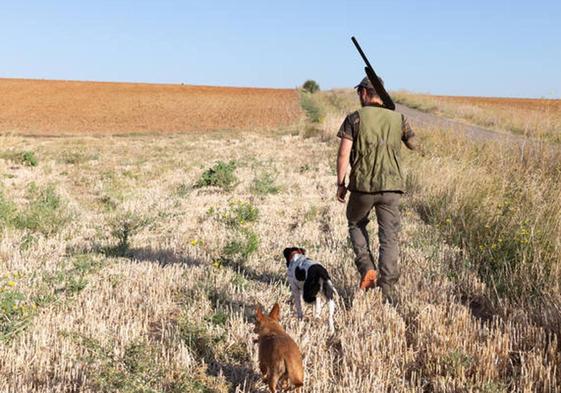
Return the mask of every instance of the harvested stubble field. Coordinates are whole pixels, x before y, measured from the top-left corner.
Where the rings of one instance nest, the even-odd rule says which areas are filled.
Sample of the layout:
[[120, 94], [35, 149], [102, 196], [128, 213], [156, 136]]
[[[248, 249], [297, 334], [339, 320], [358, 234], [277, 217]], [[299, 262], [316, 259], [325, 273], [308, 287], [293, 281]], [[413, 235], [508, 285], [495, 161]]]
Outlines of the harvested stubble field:
[[[305, 129], [281, 133], [179, 134], [154, 136], [31, 138], [5, 135], [2, 139], [1, 174], [0, 305], [0, 392], [268, 392], [259, 377], [253, 331], [254, 305], [259, 302], [269, 309], [277, 300], [281, 305], [281, 321], [305, 353], [306, 392], [557, 392], [560, 386], [559, 317], [559, 242], [561, 216], [559, 156], [520, 158], [516, 150], [492, 141], [484, 144], [449, 137], [443, 129], [417, 129], [427, 152], [426, 157], [405, 153], [409, 194], [403, 199], [402, 214], [400, 305], [394, 308], [383, 304], [379, 292], [359, 293], [351, 248], [347, 242], [344, 206], [334, 200], [336, 139], [326, 131], [325, 120], [339, 118], [354, 104], [350, 95], [330, 92], [307, 98], [306, 111], [321, 107], [324, 115]], [[306, 323], [299, 323], [293, 316], [282, 251], [287, 245], [300, 245], [329, 268], [339, 294], [335, 336], [329, 334], [326, 320], [314, 321], [308, 306]]]
[[505, 131], [530, 137], [544, 139], [548, 141], [561, 142], [561, 100], [548, 99], [504, 98], [487, 97], [443, 96], [412, 93], [401, 91], [394, 94], [396, 101], [410, 107], [426, 112], [441, 114], [448, 117], [462, 119], [481, 126], [501, 131]]
[[281, 128], [292, 124], [302, 115], [297, 99], [297, 92], [293, 89], [268, 89], [129, 83], [113, 83], [35, 80], [0, 79], [0, 133], [11, 133], [31, 135], [97, 135], [164, 132], [187, 132], [217, 130], [262, 129]]

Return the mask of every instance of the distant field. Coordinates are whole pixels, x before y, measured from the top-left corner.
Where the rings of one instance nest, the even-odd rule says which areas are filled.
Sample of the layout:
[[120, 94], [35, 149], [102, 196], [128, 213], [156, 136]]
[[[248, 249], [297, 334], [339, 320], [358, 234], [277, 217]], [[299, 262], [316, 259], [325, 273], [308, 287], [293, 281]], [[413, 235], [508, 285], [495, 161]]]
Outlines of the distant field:
[[509, 98], [483, 97], [437, 96], [404, 92], [396, 92], [391, 96], [398, 102], [410, 107], [427, 112], [440, 114], [448, 117], [459, 118], [486, 127], [553, 141], [561, 142], [561, 100], [543, 99]]
[[449, 102], [473, 105], [479, 107], [501, 108], [516, 109], [539, 111], [544, 110], [549, 110], [555, 112], [561, 112], [561, 100], [547, 99], [515, 98], [487, 97], [455, 96], [441, 96], [435, 95], [434, 98], [445, 102]]
[[297, 121], [301, 115], [297, 90], [291, 89], [269, 89], [126, 83], [107, 83], [91, 82], [0, 79], [0, 133], [19, 133], [31, 135], [112, 134], [162, 132], [169, 133], [237, 129], [261, 129], [285, 127]]

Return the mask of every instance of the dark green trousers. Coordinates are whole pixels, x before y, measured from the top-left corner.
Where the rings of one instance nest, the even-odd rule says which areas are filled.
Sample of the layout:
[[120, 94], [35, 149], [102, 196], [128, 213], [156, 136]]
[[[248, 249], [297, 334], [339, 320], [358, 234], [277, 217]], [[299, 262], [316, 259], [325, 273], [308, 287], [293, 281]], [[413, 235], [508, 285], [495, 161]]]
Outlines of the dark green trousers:
[[350, 238], [356, 256], [355, 263], [362, 276], [369, 270], [376, 270], [374, 259], [370, 250], [369, 235], [366, 228], [369, 221], [370, 213], [374, 208], [378, 225], [379, 248], [378, 269], [378, 284], [387, 300], [394, 301], [394, 285], [398, 280], [400, 275], [399, 260], [399, 244], [398, 237], [400, 229], [400, 215], [399, 208], [401, 193], [397, 192], [362, 193], [358, 192], [351, 192], [346, 211]]

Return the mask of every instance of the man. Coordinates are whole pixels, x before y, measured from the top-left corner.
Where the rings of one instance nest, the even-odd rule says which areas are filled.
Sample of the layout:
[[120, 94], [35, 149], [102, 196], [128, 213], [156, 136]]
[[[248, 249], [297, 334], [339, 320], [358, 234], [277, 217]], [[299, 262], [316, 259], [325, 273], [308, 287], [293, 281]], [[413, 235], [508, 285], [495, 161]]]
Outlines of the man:
[[[414, 134], [404, 116], [399, 113], [384, 108], [383, 103], [369, 79], [365, 77], [356, 87], [362, 108], [346, 117], [337, 135], [340, 139], [337, 163], [337, 201], [344, 203], [347, 189], [351, 192], [346, 212], [350, 237], [356, 257], [355, 263], [361, 275], [360, 288], [367, 290], [378, 285], [381, 289], [385, 300], [393, 304], [396, 300], [394, 286], [401, 274], [398, 263], [399, 253], [398, 235], [400, 228], [400, 216], [399, 207], [401, 195], [404, 191], [404, 178], [401, 168], [400, 151], [402, 141], [411, 151], [416, 149]], [[374, 208], [379, 227], [379, 248], [378, 271], [376, 269], [370, 248], [367, 228], [370, 212]], [[348, 188], [344, 183], [349, 162], [351, 166]]]

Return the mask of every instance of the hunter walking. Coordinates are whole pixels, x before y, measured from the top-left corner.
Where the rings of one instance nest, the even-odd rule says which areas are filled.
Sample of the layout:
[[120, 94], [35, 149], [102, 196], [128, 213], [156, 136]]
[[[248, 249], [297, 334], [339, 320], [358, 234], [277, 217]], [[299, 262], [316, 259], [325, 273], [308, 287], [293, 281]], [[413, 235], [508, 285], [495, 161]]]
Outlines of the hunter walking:
[[[411, 150], [417, 149], [413, 132], [403, 115], [385, 108], [381, 99], [369, 79], [365, 77], [356, 87], [362, 108], [346, 117], [337, 135], [340, 139], [337, 161], [337, 199], [344, 204], [347, 190], [351, 191], [346, 211], [350, 238], [356, 258], [355, 263], [361, 276], [360, 288], [365, 290], [379, 286], [386, 301], [394, 304], [396, 300], [395, 285], [400, 276], [398, 235], [400, 230], [400, 217], [399, 206], [401, 197], [404, 191], [404, 179], [400, 157], [401, 143], [405, 144]], [[373, 208], [378, 222], [379, 252], [377, 269], [370, 247], [367, 226]], [[351, 166], [348, 186], [344, 185], [349, 162]]]

